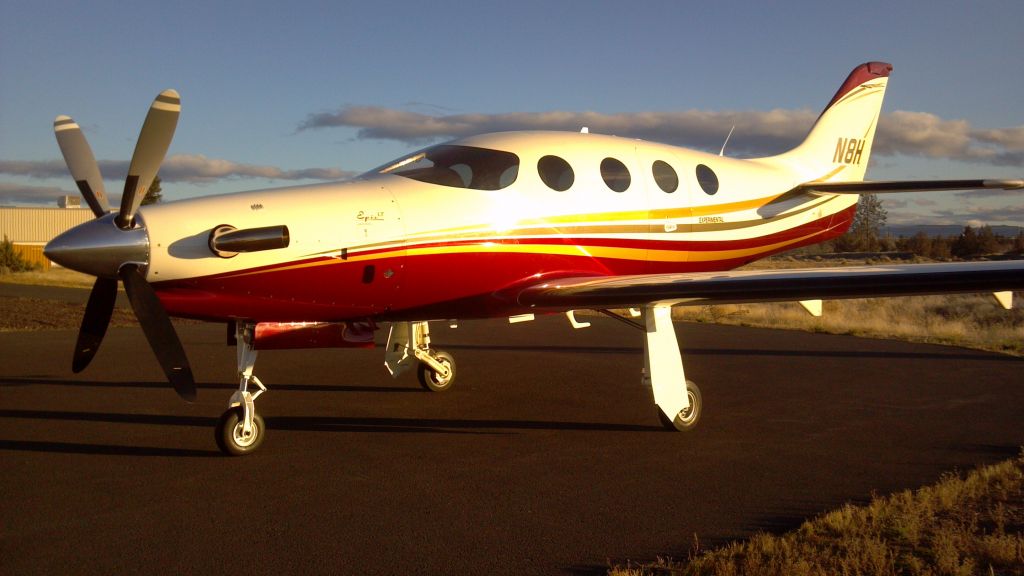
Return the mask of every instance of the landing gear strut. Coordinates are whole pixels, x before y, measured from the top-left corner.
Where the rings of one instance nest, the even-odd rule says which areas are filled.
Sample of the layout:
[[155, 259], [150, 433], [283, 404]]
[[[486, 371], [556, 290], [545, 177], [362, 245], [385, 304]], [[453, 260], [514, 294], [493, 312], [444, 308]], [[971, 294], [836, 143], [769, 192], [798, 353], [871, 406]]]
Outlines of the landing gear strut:
[[[252, 372], [257, 356], [257, 351], [253, 349], [255, 324], [238, 322], [235, 333], [239, 379], [239, 389], [234, 393], [229, 401], [228, 409], [220, 418], [216, 427], [215, 436], [218, 447], [226, 454], [234, 456], [249, 454], [259, 448], [265, 437], [266, 429], [263, 419], [256, 413], [254, 401], [267, 389]], [[254, 393], [249, 391], [251, 384], [259, 389]]]
[[658, 409], [659, 418], [665, 428], [674, 431], [690, 431], [698, 424], [702, 410], [702, 400], [700, 391], [696, 384], [686, 379], [673, 323], [671, 317], [671, 306], [655, 305], [644, 308], [644, 315], [646, 336], [644, 350], [645, 363], [644, 372], [644, 384], [652, 387], [655, 403]]
[[441, 392], [450, 389], [455, 382], [456, 368], [454, 358], [442, 350], [430, 348], [429, 324], [425, 322], [396, 322], [392, 324], [388, 340], [384, 364], [394, 378], [416, 363], [418, 379], [425, 389], [435, 392]]

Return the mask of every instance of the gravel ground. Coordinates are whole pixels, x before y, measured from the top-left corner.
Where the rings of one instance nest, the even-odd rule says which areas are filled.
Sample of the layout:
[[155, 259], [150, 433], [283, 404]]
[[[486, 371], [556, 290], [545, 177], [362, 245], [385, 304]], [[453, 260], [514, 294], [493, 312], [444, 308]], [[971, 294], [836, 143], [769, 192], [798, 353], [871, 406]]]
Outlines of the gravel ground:
[[[15, 331], [28, 331], [54, 329], [77, 329], [80, 325], [85, 307], [81, 304], [49, 299], [22, 297], [15, 297], [0, 295], [0, 332]], [[131, 311], [120, 307], [116, 307], [110, 325], [114, 327], [134, 326], [138, 324]]]

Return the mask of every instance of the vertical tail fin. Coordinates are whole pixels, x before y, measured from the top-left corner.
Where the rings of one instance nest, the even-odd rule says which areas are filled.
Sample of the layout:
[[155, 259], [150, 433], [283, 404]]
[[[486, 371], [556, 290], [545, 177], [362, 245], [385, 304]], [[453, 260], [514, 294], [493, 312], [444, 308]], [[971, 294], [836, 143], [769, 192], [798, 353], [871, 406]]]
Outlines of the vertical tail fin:
[[888, 78], [893, 68], [891, 64], [880, 62], [868, 62], [855, 68], [820, 115], [804, 142], [789, 152], [763, 160], [770, 163], [782, 164], [794, 170], [807, 181], [814, 180], [839, 182], [863, 180], [869, 158]]

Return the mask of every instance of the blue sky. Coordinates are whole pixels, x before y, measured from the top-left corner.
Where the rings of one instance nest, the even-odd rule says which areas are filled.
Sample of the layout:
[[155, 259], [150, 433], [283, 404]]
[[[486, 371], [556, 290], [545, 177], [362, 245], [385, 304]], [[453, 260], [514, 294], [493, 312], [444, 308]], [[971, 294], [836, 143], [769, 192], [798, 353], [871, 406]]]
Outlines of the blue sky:
[[[576, 129], [584, 117], [619, 134], [716, 150], [733, 124], [737, 126], [727, 151], [738, 156], [772, 155], [797, 142], [849, 71], [862, 61], [883, 60], [895, 65], [868, 178], [1024, 177], [1024, 65], [1023, 2], [790, 3], [588, 2], [419, 3], [363, 2], [61, 2], [0, 0], [0, 204], [51, 203], [59, 193], [76, 193], [51, 132], [54, 116], [68, 113], [81, 124], [115, 196], [148, 106], [157, 93], [170, 86], [180, 91], [184, 110], [162, 174], [166, 199], [310, 182], [361, 172], [423, 144], [479, 129], [537, 127]], [[891, 222], [1024, 224], [1024, 193], [1011, 194], [907, 195], [885, 199]], [[652, 132], [650, 117], [665, 121]], [[768, 122], [783, 117], [785, 130]]]

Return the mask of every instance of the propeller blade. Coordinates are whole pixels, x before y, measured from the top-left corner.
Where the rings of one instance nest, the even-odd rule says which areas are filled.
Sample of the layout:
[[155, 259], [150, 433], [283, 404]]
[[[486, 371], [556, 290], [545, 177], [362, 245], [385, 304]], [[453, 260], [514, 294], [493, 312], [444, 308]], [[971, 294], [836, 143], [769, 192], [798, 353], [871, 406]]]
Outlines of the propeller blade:
[[159, 94], [152, 104], [142, 127], [130, 165], [121, 202], [117, 225], [124, 230], [131, 226], [134, 216], [159, 169], [173, 138], [180, 111], [180, 95], [174, 90], [165, 90]]
[[82, 195], [96, 216], [100, 217], [110, 211], [110, 206], [106, 196], [102, 179], [99, 168], [92, 151], [85, 137], [78, 124], [70, 117], [62, 115], [57, 117], [54, 122], [54, 130], [56, 138], [70, 172], [76, 183]]
[[97, 352], [108, 327], [117, 295], [117, 279], [101, 278], [96, 280], [91, 292], [82, 321], [73, 357], [72, 369], [74, 373], [79, 373], [87, 367]]
[[193, 375], [181, 343], [167, 314], [151, 286], [145, 279], [138, 266], [133, 264], [127, 264], [121, 268], [119, 274], [125, 286], [128, 297], [148, 341], [167, 377], [177, 393], [185, 400], [191, 402], [197, 398]]

